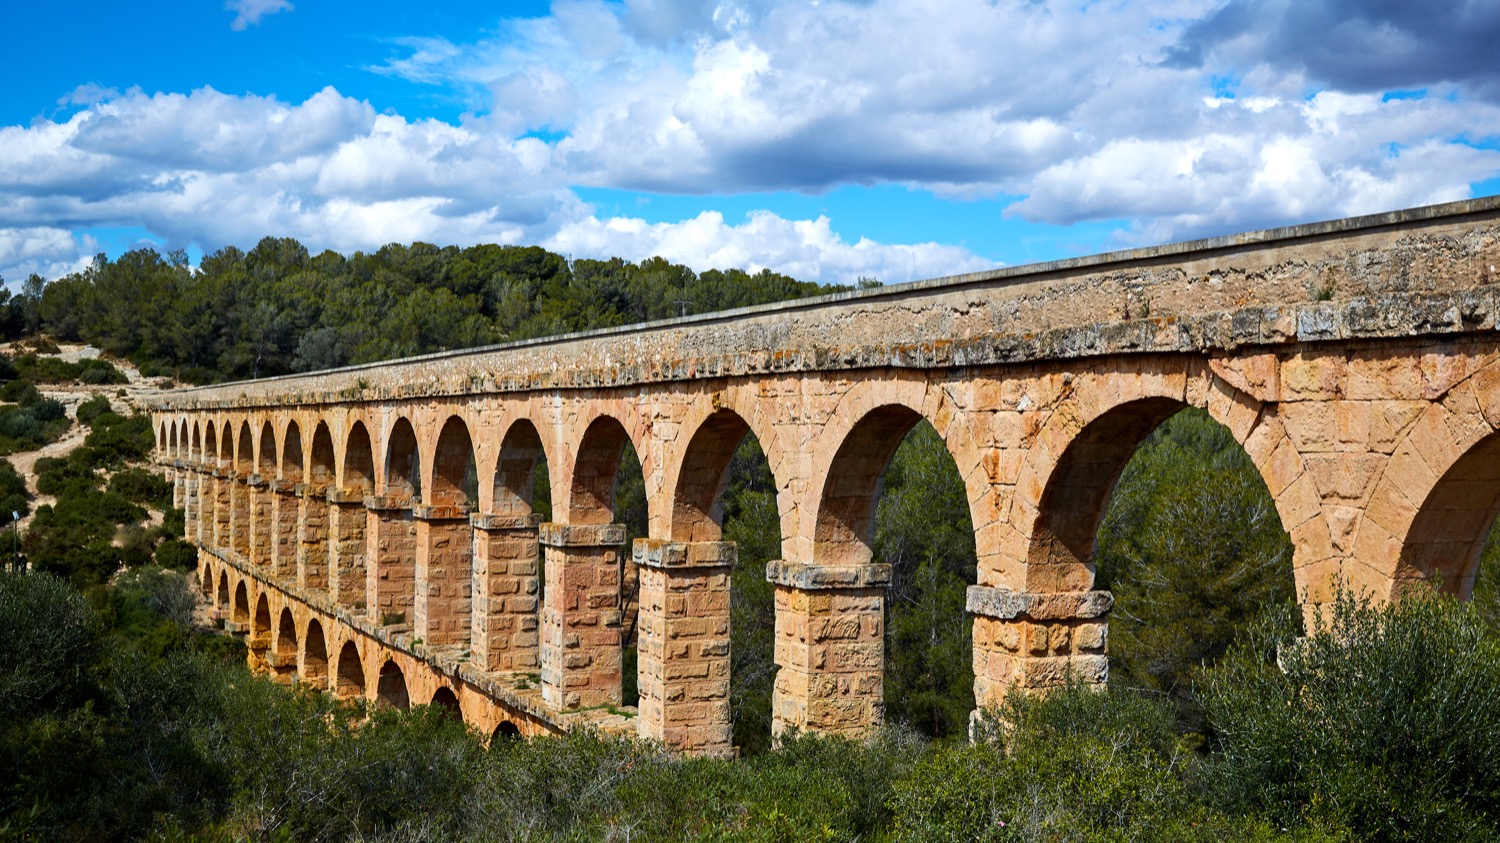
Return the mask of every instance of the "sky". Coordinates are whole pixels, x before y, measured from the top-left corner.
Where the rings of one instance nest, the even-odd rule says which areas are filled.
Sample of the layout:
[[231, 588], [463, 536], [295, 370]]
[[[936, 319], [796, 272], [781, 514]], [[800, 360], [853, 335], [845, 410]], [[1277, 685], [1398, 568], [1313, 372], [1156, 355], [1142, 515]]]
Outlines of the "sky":
[[294, 236], [313, 252], [371, 250], [391, 242], [538, 244], [573, 258], [662, 256], [695, 268], [767, 268], [805, 280], [899, 282], [1500, 193], [1500, 3], [1493, 0], [1100, 0], [563, 0], [540, 2], [246, 0], [142, 3], [19, 3], [8, 9], [0, 99], [0, 274], [13, 288], [33, 272], [52, 279], [133, 248], [184, 249], [192, 260], [227, 246], [249, 249], [264, 236]]

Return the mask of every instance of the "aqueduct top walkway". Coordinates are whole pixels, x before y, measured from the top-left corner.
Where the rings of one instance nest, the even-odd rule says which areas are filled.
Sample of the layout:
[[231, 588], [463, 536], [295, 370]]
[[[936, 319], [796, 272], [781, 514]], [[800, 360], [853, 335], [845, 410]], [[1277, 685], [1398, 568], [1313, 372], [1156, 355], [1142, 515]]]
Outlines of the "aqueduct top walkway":
[[[1489, 199], [1043, 264], [471, 351], [163, 394], [154, 406], [160, 459], [174, 469], [209, 587], [251, 635], [253, 657], [268, 668], [373, 697], [454, 700], [475, 723], [552, 731], [621, 698], [621, 625], [639, 613], [639, 732], [693, 752], [728, 752], [728, 574], [735, 548], [721, 539], [718, 504], [731, 454], [747, 431], [760, 441], [777, 483], [782, 558], [767, 567], [776, 589], [775, 728], [860, 730], [882, 718], [882, 588], [890, 573], [870, 551], [879, 478], [902, 435], [923, 418], [941, 434], [967, 488], [980, 566], [971, 592], [976, 700], [988, 704], [1014, 682], [1030, 687], [1104, 675], [1108, 594], [1093, 591], [1093, 538], [1114, 480], [1143, 437], [1183, 406], [1203, 407], [1232, 432], [1260, 471], [1294, 544], [1295, 583], [1309, 612], [1328, 600], [1338, 580], [1388, 599], [1406, 582], [1440, 577], [1443, 588], [1465, 595], [1500, 498], [1500, 286], [1500, 201]], [[648, 498], [649, 535], [624, 563], [612, 491], [625, 444], [639, 453]], [[531, 511], [532, 469], [543, 456], [549, 465], [553, 520], [541, 524]]]

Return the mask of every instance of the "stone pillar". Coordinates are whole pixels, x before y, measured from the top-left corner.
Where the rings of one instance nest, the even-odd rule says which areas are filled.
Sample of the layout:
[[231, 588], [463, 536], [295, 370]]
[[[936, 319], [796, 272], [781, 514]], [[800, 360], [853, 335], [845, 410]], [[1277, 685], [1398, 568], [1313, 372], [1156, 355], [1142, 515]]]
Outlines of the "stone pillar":
[[472, 617], [472, 655], [483, 670], [534, 672], [540, 668], [538, 607], [539, 599], [539, 554], [538, 533], [539, 515], [509, 516], [473, 514], [470, 518], [473, 535]]
[[260, 475], [251, 475], [247, 482], [249, 493], [249, 561], [254, 569], [263, 573], [270, 571], [273, 537], [273, 520], [274, 494], [271, 490], [269, 481]]
[[173, 497], [172, 504], [174, 508], [185, 509], [187, 504], [186, 488], [190, 472], [186, 463], [180, 459], [175, 459], [172, 463], [174, 470], [172, 474]]
[[330, 489], [327, 493], [329, 529], [328, 564], [329, 595], [336, 605], [352, 609], [356, 615], [363, 615], [366, 609], [367, 576], [365, 563], [366, 553], [366, 526], [367, 518], [363, 495], [354, 495]]
[[212, 548], [215, 520], [214, 509], [217, 499], [217, 480], [211, 468], [205, 466], [198, 472], [195, 539], [200, 547]]
[[690, 755], [734, 756], [729, 698], [730, 684], [730, 573], [738, 556], [733, 542], [668, 542], [637, 540], [632, 551], [640, 578], [638, 669], [640, 696], [638, 726], [640, 737], [657, 740]]
[[[255, 674], [264, 675], [272, 673], [273, 669], [270, 659], [271, 654], [270, 650], [272, 634], [269, 630], [262, 630], [256, 633], [246, 634], [245, 641], [247, 648], [247, 661], [250, 671]], [[251, 625], [247, 621], [246, 628]]]
[[883, 609], [885, 589], [892, 577], [889, 564], [822, 566], [773, 560], [767, 564], [767, 579], [775, 585], [775, 631], [774, 660], [779, 668], [773, 690], [772, 735], [780, 735], [790, 727], [827, 734], [859, 735], [882, 723], [884, 710], [883, 689], [884, 648]]
[[620, 704], [622, 697], [621, 674], [622, 652], [621, 599], [620, 589], [621, 569], [620, 552], [626, 532], [623, 524], [579, 525], [543, 523], [538, 530], [545, 562], [545, 584], [541, 626], [541, 673], [543, 702], [561, 710]]
[[382, 625], [412, 624], [414, 616], [416, 542], [416, 526], [411, 516], [411, 501], [408, 497], [385, 496], [367, 496], [364, 501], [367, 512], [366, 535], [366, 598], [371, 620]]
[[1112, 595], [1106, 591], [1085, 591], [1050, 593], [1027, 593], [985, 586], [969, 586], [967, 594], [967, 611], [973, 615], [973, 664], [976, 704], [982, 709], [999, 704], [1012, 686], [1032, 690], [1064, 685], [1070, 676], [1077, 682], [1102, 686], [1107, 680], [1107, 616], [1112, 604]]
[[214, 473], [215, 479], [215, 498], [212, 547], [222, 550], [229, 548], [231, 535], [232, 493], [234, 482], [231, 472], [217, 469]]
[[248, 484], [248, 477], [237, 472], [233, 472], [229, 481], [231, 506], [230, 513], [230, 535], [228, 546], [238, 557], [248, 562], [250, 557], [250, 488]]
[[413, 635], [428, 645], [439, 646], [468, 643], [472, 607], [471, 603], [473, 542], [468, 507], [450, 506], [416, 506], [412, 511], [416, 526], [416, 546], [414, 620]]
[[187, 541], [198, 543], [199, 537], [199, 486], [201, 473], [194, 467], [190, 467], [183, 473], [182, 488], [182, 507], [184, 511], [184, 537]]
[[300, 503], [298, 524], [297, 585], [307, 592], [326, 592], [328, 585], [327, 563], [329, 538], [328, 506], [323, 489], [314, 489], [311, 484], [303, 483], [297, 486], [296, 490]]
[[300, 506], [295, 485], [285, 481], [273, 481], [269, 483], [273, 498], [270, 542], [271, 556], [271, 576], [283, 585], [295, 582], [297, 574], [297, 560], [298, 522]]

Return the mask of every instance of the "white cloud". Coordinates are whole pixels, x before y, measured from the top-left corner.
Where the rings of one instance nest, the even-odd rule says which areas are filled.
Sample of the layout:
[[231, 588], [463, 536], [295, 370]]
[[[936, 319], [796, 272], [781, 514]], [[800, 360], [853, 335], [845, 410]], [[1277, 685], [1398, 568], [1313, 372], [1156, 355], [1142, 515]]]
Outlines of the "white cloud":
[[225, 10], [237, 13], [231, 24], [231, 29], [238, 31], [246, 30], [249, 26], [258, 24], [264, 17], [284, 11], [291, 11], [295, 7], [287, 0], [227, 0], [224, 5]]
[[[544, 242], [582, 256], [668, 257], [696, 266], [763, 266], [800, 277], [847, 281], [865, 274], [892, 281], [977, 268], [983, 261], [965, 249], [933, 243], [902, 245], [840, 239], [829, 219], [793, 220], [765, 211], [733, 224], [712, 213], [664, 223], [595, 215], [572, 191], [580, 186], [699, 194], [791, 190], [813, 193], [844, 185], [898, 184], [952, 198], [1017, 196], [1007, 215], [1049, 225], [1124, 218], [1123, 242], [1173, 239], [1465, 197], [1471, 184], [1500, 174], [1500, 107], [1475, 93], [1495, 75], [1470, 58], [1441, 62], [1441, 48], [1421, 41], [1421, 16], [1401, 16], [1402, 49], [1417, 77], [1443, 78], [1417, 98], [1390, 98], [1251, 32], [1224, 10], [1249, 8], [1237, 0], [1103, 0], [1091, 3], [894, 0], [558, 0], [547, 17], [506, 20], [471, 44], [423, 33], [397, 42], [400, 53], [375, 71], [462, 93], [475, 112], [457, 122], [406, 119], [326, 88], [300, 103], [200, 90], [149, 94], [82, 86], [62, 99], [67, 119], [0, 128], [0, 226], [14, 233], [0, 256], [0, 271], [11, 277], [20, 266], [66, 265], [88, 247], [57, 235], [94, 226], [141, 226], [175, 246], [247, 244], [268, 233], [296, 236], [315, 248], [373, 248], [389, 240]], [[236, 27], [292, 7], [284, 0], [235, 0]], [[1340, 0], [1277, 5], [1282, 30], [1313, 3], [1312, 19], [1327, 20]], [[1375, 36], [1340, 39], [1343, 50]]]
[[637, 218], [614, 217], [602, 220], [594, 216], [568, 223], [543, 245], [557, 252], [576, 255], [614, 255], [637, 261], [656, 255], [698, 269], [737, 267], [753, 273], [766, 268], [803, 280], [851, 284], [866, 276], [889, 284], [993, 268], [995, 264], [959, 247], [935, 243], [883, 244], [864, 238], [849, 244], [834, 232], [826, 215], [813, 220], [789, 220], [768, 211], [753, 212], [741, 225], [727, 224], [720, 212], [708, 211], [683, 222], [651, 224]]

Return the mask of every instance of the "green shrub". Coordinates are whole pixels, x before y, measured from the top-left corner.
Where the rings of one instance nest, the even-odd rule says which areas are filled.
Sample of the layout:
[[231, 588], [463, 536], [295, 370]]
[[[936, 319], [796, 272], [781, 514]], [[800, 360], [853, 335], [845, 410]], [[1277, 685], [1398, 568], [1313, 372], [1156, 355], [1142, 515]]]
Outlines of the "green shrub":
[[1332, 828], [1345, 827], [1360, 840], [1492, 840], [1500, 833], [1500, 707], [1500, 644], [1474, 608], [1439, 596], [1411, 597], [1394, 606], [1377, 608], [1343, 593], [1336, 597], [1327, 625], [1305, 640], [1293, 639], [1290, 620], [1268, 627], [1207, 675], [1204, 699], [1218, 748], [1205, 762], [1204, 782], [1220, 806], [1228, 810], [1258, 812], [1285, 826], [1313, 822]]
[[0, 387], [0, 401], [17, 404], [23, 406], [27, 406], [41, 398], [40, 393], [32, 383], [26, 380], [12, 380]]
[[176, 570], [191, 570], [196, 567], [197, 559], [197, 549], [193, 544], [177, 539], [166, 539], [157, 545], [155, 552], [156, 563], [164, 568]]
[[114, 365], [106, 361], [97, 359], [88, 359], [81, 362], [77, 378], [80, 383], [91, 385], [122, 384], [128, 383], [128, 378]]
[[93, 691], [91, 668], [101, 652], [101, 632], [95, 615], [81, 594], [61, 580], [45, 574], [0, 570], [0, 659], [0, 724], [45, 711], [76, 705]]
[[76, 418], [82, 424], [92, 424], [96, 418], [103, 414], [111, 411], [111, 403], [105, 395], [95, 394], [88, 400], [80, 404], [76, 411]]
[[150, 506], [157, 509], [168, 509], [171, 503], [172, 487], [165, 479], [141, 467], [133, 467], [116, 473], [111, 478], [108, 485], [108, 491], [118, 495], [134, 503]]
[[125, 419], [113, 413], [103, 413], [95, 418], [82, 450], [87, 452], [87, 457], [96, 467], [117, 466], [132, 461], [145, 460], [156, 444], [149, 415], [133, 415]]
[[66, 412], [62, 403], [56, 399], [48, 398], [43, 398], [30, 405], [29, 412], [40, 422], [48, 422], [66, 418]]
[[1097, 690], [1076, 684], [1041, 696], [1013, 693], [998, 710], [987, 712], [989, 740], [972, 745], [957, 743], [943, 745], [893, 787], [894, 839], [915, 841], [1130, 840], [1182, 839], [1199, 816], [1181, 775], [1181, 759], [1175, 748], [1174, 709], [1128, 690]]

